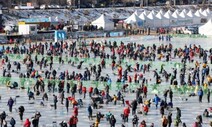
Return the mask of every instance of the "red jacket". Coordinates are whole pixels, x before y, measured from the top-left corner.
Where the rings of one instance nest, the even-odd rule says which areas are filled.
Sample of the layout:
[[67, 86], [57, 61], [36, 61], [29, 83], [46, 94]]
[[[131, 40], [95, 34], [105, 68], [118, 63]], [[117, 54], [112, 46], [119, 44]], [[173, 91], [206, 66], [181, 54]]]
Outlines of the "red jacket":
[[86, 87], [83, 87], [82, 90], [83, 93], [86, 93]]
[[24, 127], [30, 127], [31, 123], [28, 118], [27, 120], [26, 118], [26, 121], [24, 123]]
[[88, 89], [89, 93], [91, 93], [93, 92], [93, 87], [89, 87], [89, 91]]
[[128, 107], [124, 108], [124, 116], [127, 116], [128, 117], [130, 113], [130, 109], [131, 108]]
[[73, 112], [74, 116], [78, 116], [78, 108], [76, 107], [74, 107], [74, 111]]
[[78, 118], [73, 116], [72, 116], [69, 121], [69, 125], [76, 125], [78, 121]]
[[143, 92], [146, 93], [147, 91], [147, 86], [144, 86], [143, 88]]

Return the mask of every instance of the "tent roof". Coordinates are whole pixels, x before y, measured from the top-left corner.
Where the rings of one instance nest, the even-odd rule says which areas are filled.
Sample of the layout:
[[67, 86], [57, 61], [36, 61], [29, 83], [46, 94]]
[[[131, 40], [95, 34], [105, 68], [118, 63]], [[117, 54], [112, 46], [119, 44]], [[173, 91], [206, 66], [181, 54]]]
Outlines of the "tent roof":
[[125, 20], [123, 21], [128, 24], [135, 23], [143, 20], [141, 19], [137, 16], [137, 15], [133, 13], [132, 15]]
[[139, 17], [140, 19], [145, 20], [147, 19], [147, 16], [143, 13], [141, 13]]
[[209, 8], [208, 8], [204, 11], [208, 11], [206, 12], [210, 14], [211, 12]]
[[201, 13], [204, 11], [202, 10], [204, 9], [200, 8], [199, 11]]
[[156, 15], [156, 13], [153, 9], [150, 13], [153, 13], [151, 14]]
[[106, 17], [103, 13], [101, 16], [92, 22], [92, 24], [101, 23], [114, 23], [111, 21], [107, 18]]
[[194, 15], [198, 17], [201, 17], [202, 16], [199, 10], [197, 10]]
[[169, 10], [165, 13], [170, 13], [168, 14], [172, 15], [172, 11], [170, 10]]
[[159, 12], [160, 13], [163, 15], [164, 15], [164, 12], [161, 8]]
[[183, 9], [181, 13], [184, 12], [184, 13], [188, 13], [189, 12], [185, 9]]
[[173, 18], [171, 16], [171, 13], [167, 11], [164, 15], [165, 18], [169, 19]]
[[196, 17], [191, 10], [187, 13], [187, 17], [188, 16], [191, 18]]
[[163, 16], [159, 11], [156, 16], [158, 19], [163, 19]]
[[179, 15], [181, 18], [187, 18], [187, 16], [183, 10]]
[[199, 27], [199, 33], [201, 34], [208, 35], [212, 35], [212, 33], [209, 31], [212, 31], [212, 20], [210, 19], [207, 23]]
[[147, 17], [152, 20], [156, 18], [155, 13], [154, 15], [151, 11], [150, 13]]
[[204, 10], [201, 14], [206, 17], [208, 16], [208, 14], [206, 10]]
[[138, 16], [138, 12], [137, 10], [133, 13]]
[[176, 10], [172, 15], [173, 18], [179, 18], [179, 15]]
[[179, 14], [180, 13], [178, 9], [177, 9], [173, 12]]
[[144, 10], [142, 13], [147, 16], [149, 14], [148, 11]]

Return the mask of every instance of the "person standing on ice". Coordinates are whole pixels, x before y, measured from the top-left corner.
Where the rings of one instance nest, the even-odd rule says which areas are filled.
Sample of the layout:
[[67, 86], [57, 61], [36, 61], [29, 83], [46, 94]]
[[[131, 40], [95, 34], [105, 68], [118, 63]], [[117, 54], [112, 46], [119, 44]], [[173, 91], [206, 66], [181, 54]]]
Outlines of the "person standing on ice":
[[202, 102], [203, 92], [202, 88], [200, 88], [198, 92], [199, 100], [200, 104]]
[[12, 112], [12, 108], [14, 103], [14, 101], [11, 96], [10, 99], [9, 99], [7, 104], [9, 107], [9, 111]]
[[57, 101], [58, 103], [57, 96], [55, 95], [53, 95], [53, 99], [54, 107], [55, 111], [57, 108]]

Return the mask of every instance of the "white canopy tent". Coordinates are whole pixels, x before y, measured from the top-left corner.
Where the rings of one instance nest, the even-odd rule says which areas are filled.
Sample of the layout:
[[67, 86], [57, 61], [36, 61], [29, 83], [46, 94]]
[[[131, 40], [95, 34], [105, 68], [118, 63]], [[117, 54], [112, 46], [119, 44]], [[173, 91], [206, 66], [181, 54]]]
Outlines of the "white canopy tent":
[[150, 13], [153, 13], [151, 14], [156, 15], [156, 13], [153, 9]]
[[142, 21], [143, 19], [144, 25], [145, 26], [149, 26], [149, 24], [148, 24], [150, 20], [148, 18], [144, 13], [141, 13], [139, 17]]
[[159, 20], [161, 22], [159, 22], [161, 25], [161, 27], [165, 27], [169, 26], [169, 19], [165, 18], [159, 11], [156, 16]]
[[138, 16], [138, 12], [137, 10], [133, 13]]
[[172, 19], [171, 13], [172, 14], [170, 10], [168, 10], [163, 16], [165, 21], [167, 21], [167, 25], [166, 23], [165, 26], [170, 26], [170, 23]]
[[180, 14], [180, 12], [177, 8], [174, 12], [175, 13]]
[[187, 14], [189, 12], [185, 9], [183, 9], [181, 13], [183, 12]]
[[143, 25], [143, 20], [138, 17], [134, 12], [132, 15], [125, 20], [124, 19], [124, 23], [129, 24], [135, 27], [142, 27]]
[[91, 24], [97, 26], [98, 29], [102, 27], [104, 30], [113, 30], [114, 28], [114, 22], [111, 21], [107, 18], [106, 17], [103, 13], [98, 19], [94, 20]]
[[150, 12], [148, 16], [147, 16], [150, 22], [149, 23], [150, 26], [153, 27], [158, 27], [162, 25], [161, 22], [162, 19], [157, 18], [156, 15], [151, 12]]
[[189, 18], [189, 16], [183, 11], [179, 14], [180, 18], [178, 21], [178, 24], [185, 25], [183, 26], [187, 25], [191, 25], [193, 23], [193, 19]]
[[172, 11], [170, 10], [169, 10], [165, 13], [170, 13], [168, 14], [172, 15]]
[[144, 10], [142, 13], [147, 16], [149, 13], [148, 11]]
[[208, 7], [205, 11], [210, 15], [211, 15], [211, 12], [209, 8]]
[[199, 10], [197, 10], [194, 15], [198, 17], [198, 21], [199, 20], [197, 24], [205, 23], [205, 19], [206, 20], [208, 19], [203, 15], [201, 14]]
[[203, 16], [198, 9], [194, 14], [194, 15], [198, 17], [202, 17]]
[[200, 8], [199, 11], [201, 13], [204, 11], [202, 10], [204, 9]]
[[210, 19], [207, 23], [199, 27], [199, 34], [204, 35], [208, 35], [212, 36], [212, 31], [211, 33], [212, 29], [212, 20]]
[[198, 18], [196, 15], [195, 16], [191, 10], [187, 13], [188, 19], [190, 19], [194, 22], [191, 24], [199, 24], [200, 22], [199, 16]]
[[208, 16], [208, 14], [206, 10], [205, 10], [201, 12], [202, 15], [207, 18]]
[[160, 11], [157, 13], [161, 13], [161, 15], [164, 15], [164, 12], [161, 8]]
[[176, 26], [180, 25], [178, 22], [178, 20], [183, 19], [179, 16], [178, 11], [176, 11], [171, 15], [172, 17], [170, 24], [172, 26]]

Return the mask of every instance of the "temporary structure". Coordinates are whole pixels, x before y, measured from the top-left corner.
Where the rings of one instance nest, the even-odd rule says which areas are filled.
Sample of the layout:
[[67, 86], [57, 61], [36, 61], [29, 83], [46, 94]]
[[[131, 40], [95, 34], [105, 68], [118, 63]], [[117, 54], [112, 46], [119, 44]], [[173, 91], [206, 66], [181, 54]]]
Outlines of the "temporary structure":
[[164, 15], [164, 11], [162, 9], [158, 12], [162, 14], [160, 15]]
[[152, 13], [154, 12], [150, 12], [148, 16], [147, 16], [150, 21], [149, 23], [151, 27], [156, 27], [161, 26], [161, 21], [162, 19], [157, 18], [155, 14]]
[[158, 12], [156, 16], [157, 17], [159, 21], [157, 22], [159, 22], [158, 25], [159, 23], [161, 27], [168, 26], [169, 26], [169, 20], [165, 18], [164, 17], [161, 13], [162, 12]]
[[170, 10], [168, 10], [164, 15], [163, 17], [165, 18], [163, 19], [169, 23], [165, 24], [165, 26], [170, 26], [170, 23], [172, 18], [171, 14], [172, 14]]
[[139, 15], [137, 10], [133, 13], [138, 16]]
[[188, 13], [189, 12], [185, 9], [183, 9], [181, 13], [184, 12], [184, 13]]
[[150, 13], [153, 13], [151, 14], [156, 15], [156, 13], [153, 9]]
[[146, 13], [141, 13], [139, 17], [142, 21], [143, 19], [144, 24], [142, 25], [147, 26], [149, 26], [148, 22], [149, 24], [149, 20], [145, 14]]
[[178, 24], [185, 25], [183, 26], [187, 25], [191, 25], [193, 23], [193, 19], [190, 19], [188, 15], [187, 17], [187, 15], [183, 10], [179, 15], [180, 17], [178, 21]]
[[205, 10], [201, 12], [202, 15], [207, 18], [209, 14], [207, 14], [209, 13]]
[[91, 24], [97, 26], [99, 28], [103, 28], [105, 30], [113, 30], [114, 28], [114, 22], [113, 22], [106, 18], [106, 17], [103, 13], [98, 19], [94, 20]]
[[201, 23], [201, 19], [205, 18], [205, 16], [201, 14], [199, 10], [197, 10], [194, 15], [196, 16], [198, 20], [197, 24], [200, 24]]
[[198, 18], [196, 15], [195, 16], [191, 10], [187, 13], [188, 18], [187, 16], [187, 18], [192, 20], [194, 22], [191, 24], [199, 24], [200, 22], [199, 16]]
[[142, 13], [147, 16], [149, 13], [148, 11], [144, 10]]
[[178, 20], [182, 17], [180, 17], [177, 10], [171, 15], [172, 17], [170, 24], [172, 26], [176, 26], [181, 24], [178, 24]]
[[212, 31], [211, 33], [212, 29], [212, 20], [210, 19], [207, 23], [199, 27], [199, 34], [204, 35], [208, 35], [212, 36]]
[[180, 14], [179, 10], [177, 9], [173, 12], [179, 14]]
[[138, 17], [134, 12], [132, 15], [125, 20], [123, 21], [127, 24], [130, 24], [134, 26], [139, 27], [143, 26], [143, 20]]

